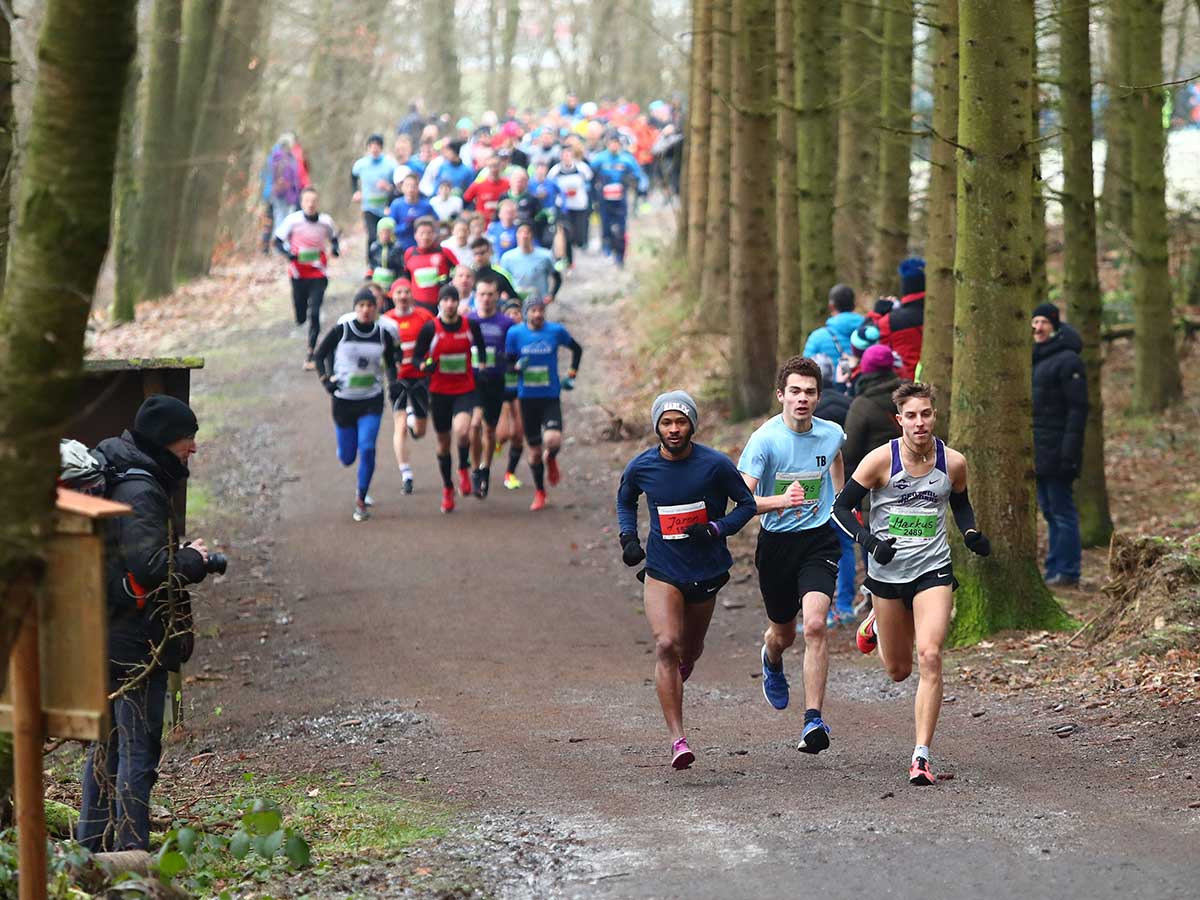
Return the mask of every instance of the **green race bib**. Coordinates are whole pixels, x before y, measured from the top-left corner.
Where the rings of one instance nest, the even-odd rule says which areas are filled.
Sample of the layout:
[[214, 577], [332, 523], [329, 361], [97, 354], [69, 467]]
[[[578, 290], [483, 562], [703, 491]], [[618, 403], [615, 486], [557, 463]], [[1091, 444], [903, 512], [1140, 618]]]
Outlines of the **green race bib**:
[[505, 375], [504, 381], [506, 389], [515, 389], [518, 385], [518, 373], [514, 372], [506, 372]]
[[930, 540], [936, 537], [938, 525], [938, 513], [924, 510], [908, 510], [900, 509], [888, 513], [888, 534], [898, 538], [907, 538], [921, 540]]
[[298, 252], [297, 256], [299, 261], [308, 264], [319, 262], [322, 252], [318, 249], [305, 249]]
[[784, 494], [793, 482], [799, 481], [803, 490], [806, 504], [819, 502], [823, 477], [821, 472], [804, 472], [800, 473], [786, 472], [777, 472], [775, 478], [774, 495]]
[[462, 353], [460, 354], [444, 354], [439, 357], [438, 367], [441, 373], [458, 375], [465, 374], [467, 370], [467, 354]]
[[524, 385], [532, 387], [548, 387], [550, 384], [550, 374], [548, 366], [529, 366], [524, 369], [523, 378]]
[[385, 287], [390, 285], [393, 279], [394, 274], [392, 270], [385, 268], [375, 268], [372, 274], [372, 281]]
[[423, 288], [429, 288], [436, 287], [440, 282], [440, 273], [437, 268], [425, 267], [416, 270], [413, 274], [417, 286]]
[[374, 386], [376, 382], [376, 376], [371, 374], [354, 374], [349, 377], [348, 382], [348, 387], [353, 389], [368, 388]]

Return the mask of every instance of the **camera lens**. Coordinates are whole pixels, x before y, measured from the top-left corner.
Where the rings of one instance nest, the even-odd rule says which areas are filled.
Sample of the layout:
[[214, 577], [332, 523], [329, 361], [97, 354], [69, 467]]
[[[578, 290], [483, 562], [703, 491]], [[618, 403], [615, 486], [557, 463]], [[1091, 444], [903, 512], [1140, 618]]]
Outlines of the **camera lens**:
[[210, 552], [205, 570], [210, 573], [222, 575], [226, 573], [228, 562], [227, 556], [219, 552]]

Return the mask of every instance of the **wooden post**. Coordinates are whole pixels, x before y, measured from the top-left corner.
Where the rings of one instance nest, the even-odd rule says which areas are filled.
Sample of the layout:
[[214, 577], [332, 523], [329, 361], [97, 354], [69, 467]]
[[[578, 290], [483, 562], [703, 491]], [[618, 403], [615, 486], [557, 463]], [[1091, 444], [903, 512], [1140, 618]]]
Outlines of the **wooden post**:
[[[41, 702], [37, 604], [31, 602], [10, 660], [10, 678], [13, 708], [14, 787], [17, 823], [19, 891], [19, 900], [45, 900], [47, 884], [46, 832], [42, 775], [43, 717]], [[32, 591], [32, 585], [27, 583], [16, 590]]]

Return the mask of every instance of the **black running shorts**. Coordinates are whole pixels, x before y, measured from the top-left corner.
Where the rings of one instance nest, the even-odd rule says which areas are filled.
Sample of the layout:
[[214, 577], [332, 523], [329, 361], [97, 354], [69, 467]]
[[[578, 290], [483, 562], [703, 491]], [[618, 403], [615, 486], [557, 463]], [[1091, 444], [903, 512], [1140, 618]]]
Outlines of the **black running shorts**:
[[953, 591], [959, 586], [950, 563], [923, 574], [908, 582], [899, 583], [883, 582], [868, 576], [864, 580], [864, 587], [876, 597], [901, 600], [908, 610], [912, 610], [915, 597], [920, 593], [933, 587], [949, 585]]
[[393, 398], [393, 409], [396, 413], [411, 408], [414, 417], [418, 419], [428, 419], [429, 407], [429, 392], [427, 379], [421, 378], [407, 378], [399, 380], [400, 391], [399, 396]]
[[542, 434], [544, 430], [562, 430], [562, 415], [559, 397], [547, 398], [523, 398], [519, 401], [526, 443], [533, 448], [542, 445]]
[[505, 390], [503, 377], [498, 375], [490, 377], [480, 376], [476, 383], [476, 405], [483, 409], [483, 418], [489, 427], [495, 427], [499, 421], [505, 399]]
[[830, 524], [814, 528], [795, 532], [772, 532], [765, 529], [760, 531], [755, 557], [760, 589], [769, 620], [781, 624], [792, 622], [800, 612], [802, 596], [815, 591], [831, 599], [835, 593], [841, 549], [839, 539]]
[[644, 583], [647, 576], [657, 581], [668, 584], [680, 591], [686, 605], [697, 604], [714, 600], [720, 589], [726, 585], [730, 579], [729, 573], [725, 573], [714, 578], [696, 582], [681, 582], [670, 578], [658, 571], [649, 569], [643, 569], [637, 575], [638, 579]]
[[474, 390], [461, 394], [450, 394], [430, 393], [430, 401], [431, 415], [435, 431], [441, 435], [451, 431], [453, 418], [460, 413], [471, 414], [476, 404], [476, 394]]
[[382, 392], [373, 397], [362, 399], [349, 400], [331, 396], [332, 404], [332, 415], [335, 425], [343, 428], [356, 427], [359, 418], [365, 415], [382, 415], [384, 396]]

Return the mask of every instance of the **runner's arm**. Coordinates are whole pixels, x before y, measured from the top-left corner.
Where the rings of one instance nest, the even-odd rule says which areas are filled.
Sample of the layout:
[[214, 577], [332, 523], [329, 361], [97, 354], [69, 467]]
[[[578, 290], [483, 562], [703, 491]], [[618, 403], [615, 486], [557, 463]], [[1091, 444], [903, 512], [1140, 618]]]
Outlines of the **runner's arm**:
[[[550, 297], [554, 299], [561, 288], [563, 280], [560, 272], [551, 263], [550, 272], [551, 283]], [[577, 363], [572, 367], [577, 369]]]
[[830, 473], [835, 495], [841, 492], [845, 484], [845, 469], [843, 453], [839, 450], [830, 468]]
[[336, 348], [342, 335], [343, 326], [339, 324], [329, 330], [314, 351], [314, 361], [320, 381], [324, 383], [332, 380], [333, 370], [333, 359]]
[[632, 535], [637, 539], [638, 529], [638, 499], [642, 491], [637, 485], [636, 470], [637, 459], [635, 458], [627, 466], [622, 475], [618, 489], [616, 505], [619, 529], [619, 533], [622, 537], [626, 535]]
[[492, 271], [499, 277], [499, 289], [502, 296], [506, 295], [511, 298], [519, 298], [519, 293], [510, 279], [507, 271], [496, 266], [492, 266]]
[[472, 336], [474, 346], [478, 354], [477, 358], [480, 362], [480, 367], [487, 357], [487, 348], [485, 339], [478, 321], [468, 319], [466, 320]]
[[832, 513], [832, 517], [839, 528], [856, 542], [864, 546], [871, 537], [870, 530], [860, 523], [856, 513], [869, 490], [852, 477], [836, 497]]
[[284, 239], [277, 235], [276, 235], [273, 240], [274, 245], [278, 252], [279, 252], [290, 260], [295, 261], [297, 257], [292, 252]]
[[719, 471], [719, 482], [729, 499], [736, 503], [735, 507], [715, 523], [721, 537], [727, 537], [737, 533], [758, 513], [757, 500], [741, 474], [729, 460]]
[[436, 328], [433, 320], [425, 322], [417, 336], [413, 352], [412, 363], [420, 368], [431, 348], [433, 338], [436, 333]]
[[583, 348], [578, 342], [568, 336], [565, 346], [571, 351], [571, 361], [569, 369], [569, 374], [573, 377], [577, 372], [583, 353]]
[[947, 465], [952, 491], [948, 501], [957, 526], [963, 535], [965, 547], [982, 557], [990, 555], [991, 549], [990, 542], [977, 526], [974, 511], [969, 499], [967, 487], [967, 463], [962, 454], [947, 448]]
[[397, 387], [399, 367], [402, 361], [402, 351], [396, 339], [391, 331], [383, 329], [384, 359], [386, 367], [386, 377], [390, 399], [393, 395]]

